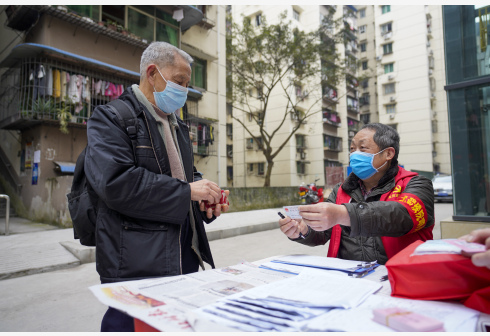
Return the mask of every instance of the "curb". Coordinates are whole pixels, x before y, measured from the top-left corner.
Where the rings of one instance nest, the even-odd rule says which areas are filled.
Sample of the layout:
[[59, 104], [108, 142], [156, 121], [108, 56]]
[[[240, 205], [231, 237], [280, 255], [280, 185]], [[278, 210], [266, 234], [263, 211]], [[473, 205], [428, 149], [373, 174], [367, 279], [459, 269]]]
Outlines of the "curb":
[[[241, 235], [259, 232], [275, 229], [277, 229], [277, 221], [269, 222], [258, 224], [239, 227], [220, 229], [207, 231], [206, 234], [209, 241], [234, 237]], [[81, 264], [95, 262], [95, 247], [82, 246], [79, 242], [71, 241], [64, 241], [59, 243], [75, 256], [79, 260]]]

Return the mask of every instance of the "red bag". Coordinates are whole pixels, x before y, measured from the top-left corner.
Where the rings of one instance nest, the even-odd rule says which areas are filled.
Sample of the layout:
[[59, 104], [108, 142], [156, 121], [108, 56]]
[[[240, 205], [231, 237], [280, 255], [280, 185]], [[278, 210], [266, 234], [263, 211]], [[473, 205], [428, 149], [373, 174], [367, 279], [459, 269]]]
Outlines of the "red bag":
[[473, 265], [471, 259], [457, 254], [439, 254], [411, 256], [417, 246], [421, 245], [423, 241], [416, 241], [391, 258], [386, 264], [389, 279], [392, 290], [392, 296], [405, 298], [425, 300], [462, 300], [466, 306], [485, 313], [490, 314], [490, 269]]

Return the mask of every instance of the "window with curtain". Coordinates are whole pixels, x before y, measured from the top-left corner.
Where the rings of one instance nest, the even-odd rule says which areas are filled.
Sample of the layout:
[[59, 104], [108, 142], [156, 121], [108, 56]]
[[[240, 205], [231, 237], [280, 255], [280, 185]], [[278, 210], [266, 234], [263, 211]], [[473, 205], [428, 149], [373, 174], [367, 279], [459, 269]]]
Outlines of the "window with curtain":
[[384, 67], [384, 74], [389, 73], [394, 71], [394, 63], [388, 63], [390, 64], [385, 64]]
[[179, 46], [179, 23], [171, 17], [172, 15], [152, 6], [145, 5], [143, 6], [140, 5], [136, 6], [128, 6], [128, 15], [127, 24], [129, 31], [145, 39], [149, 42], [156, 41], [162, 41], [167, 42], [175, 46]]
[[159, 21], [157, 21], [156, 24], [156, 41], [162, 41], [167, 42], [175, 46], [178, 46], [178, 30]]
[[390, 43], [383, 45], [383, 54], [391, 54], [393, 52], [393, 48], [392, 47], [393, 43]]
[[154, 40], [154, 31], [155, 19], [130, 7], [128, 10], [128, 28], [131, 32], [140, 37], [150, 42]]
[[192, 65], [192, 69], [191, 80], [190, 85], [205, 89], [207, 89], [206, 80], [206, 70], [207, 64], [206, 60], [203, 60], [196, 57], [193, 57], [194, 61]]
[[381, 5], [382, 13], [383, 14], [387, 13], [391, 11], [391, 6], [389, 5], [383, 5], [382, 7]]

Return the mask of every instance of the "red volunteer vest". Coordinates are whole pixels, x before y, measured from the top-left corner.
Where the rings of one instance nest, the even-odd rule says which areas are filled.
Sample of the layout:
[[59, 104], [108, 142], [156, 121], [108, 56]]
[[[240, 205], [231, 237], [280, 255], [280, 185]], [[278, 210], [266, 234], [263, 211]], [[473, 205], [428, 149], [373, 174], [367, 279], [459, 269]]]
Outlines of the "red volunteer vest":
[[[425, 206], [417, 196], [409, 193], [402, 193], [411, 178], [419, 174], [404, 170], [402, 167], [399, 167], [399, 171], [395, 178], [395, 187], [391, 190], [381, 196], [380, 201], [394, 201], [400, 203], [406, 208], [412, 219], [413, 225], [412, 229], [405, 235], [398, 237], [381, 237], [384, 248], [389, 259], [406, 247], [415, 241], [420, 240], [424, 241], [433, 239], [432, 231], [434, 226], [424, 227], [428, 219]], [[333, 227], [327, 257], [336, 257], [340, 246], [341, 235], [342, 227], [338, 224]], [[351, 197], [340, 186], [336, 198], [336, 204], [350, 203]]]

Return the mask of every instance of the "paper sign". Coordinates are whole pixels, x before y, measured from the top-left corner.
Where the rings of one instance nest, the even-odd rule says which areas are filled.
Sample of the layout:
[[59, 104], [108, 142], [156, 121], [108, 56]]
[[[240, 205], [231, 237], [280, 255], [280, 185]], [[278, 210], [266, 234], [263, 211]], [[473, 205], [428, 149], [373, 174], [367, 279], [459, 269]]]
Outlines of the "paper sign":
[[284, 213], [284, 215], [289, 217], [292, 219], [302, 219], [302, 218], [299, 213], [298, 206], [285, 206], [283, 207]]
[[33, 162], [36, 163], [40, 163], [40, 158], [41, 152], [40, 150], [36, 150], [35, 152], [34, 150], [34, 157]]

